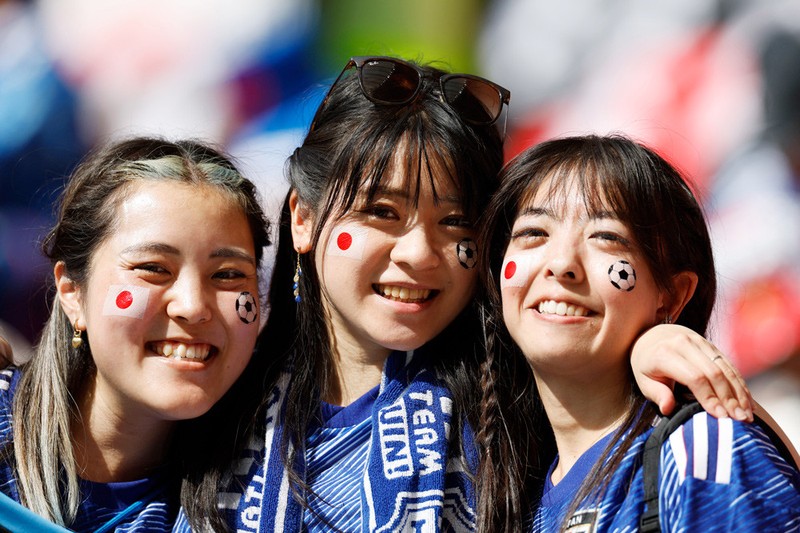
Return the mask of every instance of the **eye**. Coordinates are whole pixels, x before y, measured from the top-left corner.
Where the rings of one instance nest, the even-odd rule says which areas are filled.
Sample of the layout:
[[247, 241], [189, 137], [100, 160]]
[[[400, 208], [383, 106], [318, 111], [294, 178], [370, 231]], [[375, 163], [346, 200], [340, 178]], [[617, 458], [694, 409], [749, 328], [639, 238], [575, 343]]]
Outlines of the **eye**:
[[383, 219], [389, 220], [390, 219], [398, 219], [399, 217], [395, 209], [390, 206], [379, 204], [368, 206], [360, 210], [360, 212], [372, 218]]
[[155, 263], [144, 263], [146, 264], [134, 265], [133, 270], [142, 272], [146, 274], [169, 274], [169, 271], [163, 266], [159, 264]]
[[512, 233], [511, 238], [512, 240], [529, 238], [534, 239], [547, 237], [548, 233], [544, 229], [537, 227], [527, 227], [516, 230]]
[[607, 242], [611, 244], [617, 244], [624, 247], [629, 248], [631, 247], [631, 241], [615, 232], [603, 231], [599, 231], [594, 233], [589, 237], [596, 239]]
[[468, 228], [472, 228], [473, 224], [471, 220], [464, 215], [458, 214], [452, 214], [454, 215], [449, 215], [441, 220], [440, 224], [447, 226], [453, 227]]
[[237, 269], [225, 269], [215, 272], [212, 276], [213, 279], [222, 280], [236, 280], [246, 278], [247, 276], [245, 273]]

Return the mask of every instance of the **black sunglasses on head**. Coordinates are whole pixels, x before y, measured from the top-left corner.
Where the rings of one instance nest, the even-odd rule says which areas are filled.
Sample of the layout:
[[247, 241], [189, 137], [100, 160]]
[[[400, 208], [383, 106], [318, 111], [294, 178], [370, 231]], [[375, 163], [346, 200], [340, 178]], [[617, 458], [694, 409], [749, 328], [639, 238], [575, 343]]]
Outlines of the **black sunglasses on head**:
[[[419, 95], [423, 78], [430, 75], [416, 65], [397, 58], [385, 57], [357, 56], [350, 59], [331, 87], [317, 110], [309, 131], [313, 131], [319, 115], [326, 104], [332, 90], [350, 68], [356, 67], [360, 86], [365, 97], [376, 104], [391, 105], [404, 105], [410, 103]], [[438, 79], [442, 100], [452, 108], [464, 122], [476, 125], [490, 125], [497, 121], [502, 112], [503, 104], [508, 105], [510, 100], [510, 91], [491, 81], [474, 75], [453, 73], [440, 75]], [[502, 136], [505, 137], [505, 123]]]

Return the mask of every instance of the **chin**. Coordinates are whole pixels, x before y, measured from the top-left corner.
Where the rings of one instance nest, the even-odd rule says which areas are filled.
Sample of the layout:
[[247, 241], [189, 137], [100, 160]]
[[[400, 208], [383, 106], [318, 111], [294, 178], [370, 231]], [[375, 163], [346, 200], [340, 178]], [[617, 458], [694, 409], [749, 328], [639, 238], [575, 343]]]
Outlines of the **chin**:
[[200, 417], [209, 411], [216, 402], [216, 400], [206, 397], [188, 401], [184, 398], [177, 398], [174, 403], [154, 407], [158, 412], [162, 413], [165, 419], [175, 421], [188, 420]]
[[417, 338], [415, 339], [392, 339], [381, 342], [381, 345], [390, 350], [405, 352], [415, 350], [419, 348], [429, 341], [429, 340], [422, 342]]

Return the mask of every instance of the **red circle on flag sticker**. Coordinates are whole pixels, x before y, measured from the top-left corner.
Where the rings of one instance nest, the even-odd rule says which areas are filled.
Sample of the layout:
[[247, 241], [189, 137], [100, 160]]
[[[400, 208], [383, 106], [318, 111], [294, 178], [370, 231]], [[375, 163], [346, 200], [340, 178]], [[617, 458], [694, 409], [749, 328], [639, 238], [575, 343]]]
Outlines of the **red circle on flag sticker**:
[[116, 298], [116, 304], [118, 308], [122, 309], [126, 309], [132, 305], [133, 301], [133, 296], [130, 291], [125, 290], [120, 292]]
[[515, 261], [509, 261], [506, 266], [504, 273], [505, 280], [506, 279], [511, 279], [514, 275], [516, 271], [516, 265]]
[[347, 232], [341, 232], [337, 238], [337, 245], [341, 250], [345, 250], [349, 249], [353, 242], [353, 238], [351, 234]]

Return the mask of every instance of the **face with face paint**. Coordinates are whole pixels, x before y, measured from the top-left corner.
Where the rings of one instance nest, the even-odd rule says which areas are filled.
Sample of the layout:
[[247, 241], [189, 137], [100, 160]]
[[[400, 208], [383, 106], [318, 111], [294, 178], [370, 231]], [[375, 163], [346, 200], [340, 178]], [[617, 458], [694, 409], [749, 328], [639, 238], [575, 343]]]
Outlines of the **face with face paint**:
[[[471, 298], [476, 280], [476, 269], [461, 265], [459, 244], [474, 236], [472, 227], [465, 215], [456, 191], [446, 178], [436, 178], [436, 201], [427, 174], [423, 174], [418, 202], [415, 206], [413, 190], [402, 172], [389, 172], [372, 202], [358, 197], [352, 210], [337, 220], [331, 220], [323, 228], [320, 241], [314, 253], [325, 306], [339, 353], [366, 353], [370, 358], [385, 357], [392, 350], [409, 350], [417, 348], [434, 338], [461, 312]], [[303, 232], [295, 232], [295, 246], [304, 244]]]
[[629, 228], [609, 211], [593, 213], [587, 211], [585, 200], [575, 187], [567, 187], [563, 195], [553, 198], [547, 195], [549, 187], [545, 185], [521, 207], [513, 226], [501, 273], [501, 290], [504, 319], [510, 333], [538, 374], [561, 375], [597, 375], [612, 368], [628, 370], [627, 353], [637, 335], [663, 318], [663, 298]]
[[196, 417], [207, 411], [227, 391], [248, 363], [258, 333], [257, 272], [253, 239], [245, 214], [229, 196], [213, 187], [172, 182], [139, 181], [131, 185], [117, 208], [114, 230], [92, 255], [89, 280], [78, 288], [58, 266], [56, 274], [60, 300], [72, 323], [85, 330], [96, 369], [84, 393], [84, 399], [116, 419], [169, 421]]

